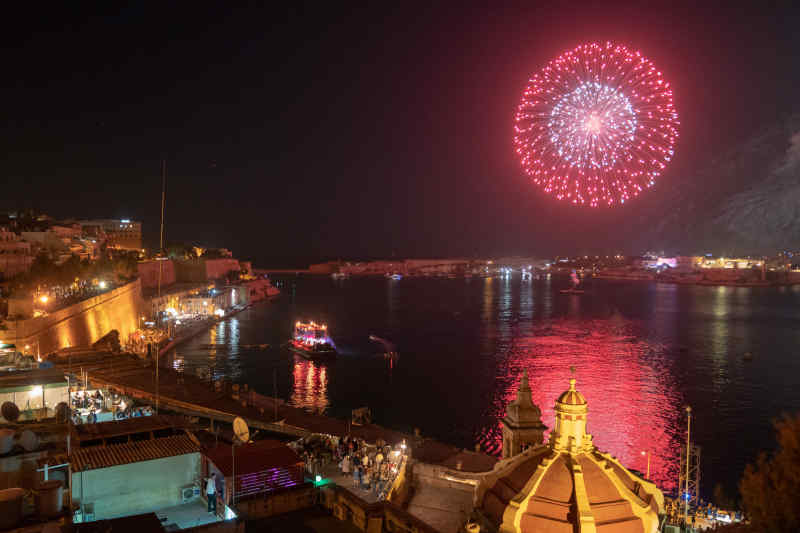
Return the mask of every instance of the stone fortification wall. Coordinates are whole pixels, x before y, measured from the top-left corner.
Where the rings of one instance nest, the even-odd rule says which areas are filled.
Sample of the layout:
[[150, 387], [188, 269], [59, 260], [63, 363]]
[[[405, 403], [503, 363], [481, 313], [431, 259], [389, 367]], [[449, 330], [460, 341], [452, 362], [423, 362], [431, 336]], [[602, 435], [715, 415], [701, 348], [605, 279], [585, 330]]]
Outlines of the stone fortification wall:
[[206, 281], [205, 266], [203, 261], [198, 259], [194, 259], [175, 262], [176, 280], [183, 283], [197, 283]]
[[240, 272], [240, 266], [238, 260], [229, 258], [222, 258], [220, 259], [205, 259], [181, 261], [176, 262], [175, 268], [176, 272], [176, 280], [180, 282], [192, 282], [194, 283], [223, 278], [228, 272], [233, 271]]
[[161, 265], [161, 283], [162, 287], [172, 284], [176, 282], [176, 274], [174, 262], [171, 260], [163, 261], [145, 261], [139, 262], [137, 266], [139, 277], [141, 281], [143, 289], [158, 287], [159, 273], [159, 265]]
[[211, 259], [205, 260], [206, 280], [213, 280], [222, 278], [232, 271], [239, 272], [241, 268], [237, 259], [227, 258], [223, 258], [219, 259]]
[[5, 322], [6, 330], [0, 330], [0, 342], [14, 343], [18, 346], [30, 345], [34, 354], [37, 349], [42, 356], [62, 348], [77, 346], [88, 346], [101, 338], [112, 330], [117, 330], [123, 340], [138, 327], [138, 320], [145, 308], [139, 279], [102, 294], [54, 312], [46, 316], [17, 321], [11, 320]]

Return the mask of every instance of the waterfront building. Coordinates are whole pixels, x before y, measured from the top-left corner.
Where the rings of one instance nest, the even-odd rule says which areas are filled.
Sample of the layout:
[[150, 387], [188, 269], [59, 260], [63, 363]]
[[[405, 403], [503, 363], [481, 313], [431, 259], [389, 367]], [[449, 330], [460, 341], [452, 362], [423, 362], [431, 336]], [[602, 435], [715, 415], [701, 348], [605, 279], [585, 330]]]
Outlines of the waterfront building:
[[100, 239], [105, 239], [108, 247], [125, 250], [136, 250], [138, 251], [142, 249], [142, 233], [141, 222], [124, 219], [98, 219], [94, 220], [86, 220], [78, 222], [84, 234]]
[[571, 379], [568, 391], [561, 394], [555, 404], [555, 426], [546, 445], [540, 444], [502, 461], [481, 481], [476, 490], [474, 520], [468, 527], [473, 531], [497, 533], [571, 532], [594, 533], [655, 533], [658, 529], [660, 516], [664, 514], [664, 496], [655, 484], [629, 471], [614, 456], [597, 450], [587, 429], [588, 404]]
[[34, 260], [34, 256], [30, 243], [22, 240], [20, 236], [15, 233], [4, 228], [0, 228], [0, 279], [8, 279], [23, 273], [29, 271]]

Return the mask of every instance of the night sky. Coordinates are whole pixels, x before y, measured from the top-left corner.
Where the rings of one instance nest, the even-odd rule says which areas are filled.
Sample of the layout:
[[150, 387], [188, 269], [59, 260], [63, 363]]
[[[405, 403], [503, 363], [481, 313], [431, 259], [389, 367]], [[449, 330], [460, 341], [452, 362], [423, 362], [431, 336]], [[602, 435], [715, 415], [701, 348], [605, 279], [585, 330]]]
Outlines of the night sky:
[[[166, 241], [190, 241], [231, 248], [236, 255], [269, 266], [326, 258], [458, 256], [628, 251], [625, 234], [643, 220], [659, 199], [660, 190], [722, 151], [793, 111], [800, 83], [800, 18], [790, 10], [731, 10], [728, 3], [681, 8], [667, 2], [658, 7], [593, 6], [570, 2], [556, 8], [528, 2], [499, 8], [415, 4], [321, 7], [237, 9], [221, 4], [213, 10], [182, 4], [129, 7], [105, 6], [92, 11], [46, 9], [5, 19], [1, 52], [4, 69], [1, 174], [5, 182], [1, 209], [34, 208], [57, 217], [110, 217], [143, 220], [147, 244], [157, 244], [160, 197], [159, 159], [166, 158], [168, 170]], [[614, 210], [573, 207], [541, 192], [525, 179], [512, 148], [513, 114], [528, 77], [562, 51], [591, 40], [620, 42], [647, 55], [672, 83], [682, 127], [674, 161], [647, 196]]]

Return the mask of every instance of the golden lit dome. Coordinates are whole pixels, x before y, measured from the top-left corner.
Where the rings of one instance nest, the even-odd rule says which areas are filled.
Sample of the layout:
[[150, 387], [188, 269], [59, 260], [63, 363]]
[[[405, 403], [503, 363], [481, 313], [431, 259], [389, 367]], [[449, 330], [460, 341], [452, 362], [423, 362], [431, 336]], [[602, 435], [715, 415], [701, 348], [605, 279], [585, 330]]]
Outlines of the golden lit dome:
[[570, 385], [569, 389], [560, 395], [557, 401], [559, 403], [567, 405], [586, 405], [587, 403], [585, 399], [581, 393], [576, 390], [575, 385], [576, 381], [574, 378], [570, 380]]
[[586, 433], [587, 402], [575, 388], [575, 380], [571, 379], [569, 389], [559, 397], [555, 406], [555, 425], [548, 444], [536, 446], [498, 463], [493, 471], [482, 480], [475, 493], [475, 517], [482, 532], [503, 533], [575, 532], [588, 533], [657, 533], [660, 515], [664, 513], [664, 496], [654, 484], [632, 473], [610, 454], [600, 452], [592, 443], [592, 436]]

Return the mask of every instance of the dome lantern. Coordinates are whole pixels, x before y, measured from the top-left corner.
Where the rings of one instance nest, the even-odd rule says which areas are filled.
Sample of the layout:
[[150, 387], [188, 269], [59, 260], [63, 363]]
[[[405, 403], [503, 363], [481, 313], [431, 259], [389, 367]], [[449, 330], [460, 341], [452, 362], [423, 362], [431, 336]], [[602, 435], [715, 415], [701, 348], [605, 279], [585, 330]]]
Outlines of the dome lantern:
[[586, 432], [586, 427], [588, 412], [588, 405], [582, 394], [576, 390], [576, 381], [573, 377], [570, 381], [569, 389], [560, 395], [555, 404], [555, 427], [550, 436], [549, 444], [554, 450], [567, 452], [571, 454], [586, 452], [591, 452], [594, 448], [591, 435]]

